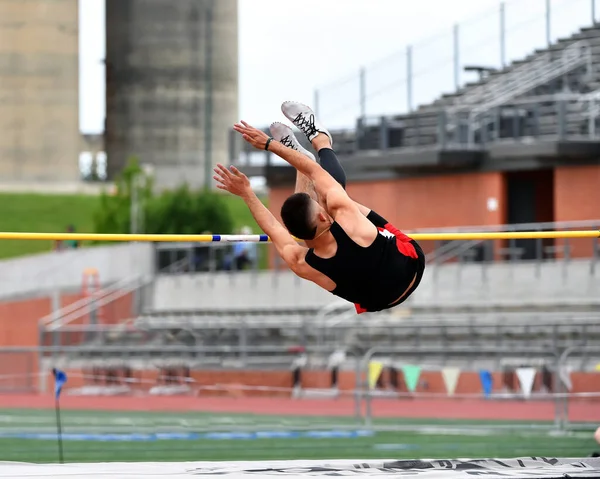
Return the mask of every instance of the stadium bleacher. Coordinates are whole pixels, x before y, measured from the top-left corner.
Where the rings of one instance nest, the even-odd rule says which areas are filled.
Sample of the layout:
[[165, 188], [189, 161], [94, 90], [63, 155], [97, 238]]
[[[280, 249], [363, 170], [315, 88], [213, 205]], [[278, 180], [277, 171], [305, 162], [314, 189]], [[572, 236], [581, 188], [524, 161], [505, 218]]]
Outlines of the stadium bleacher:
[[[537, 50], [525, 58], [514, 62], [502, 69], [494, 70], [454, 92], [440, 97], [430, 104], [422, 105], [413, 112], [404, 114], [357, 118], [355, 129], [332, 131], [337, 153], [342, 157], [345, 167], [351, 174], [364, 175], [376, 169], [417, 167], [421, 168], [446, 162], [451, 166], [471, 164], [482, 160], [483, 151], [491, 157], [510, 155], [510, 148], [529, 148], [532, 152], [549, 153], [555, 143], [568, 139], [573, 143], [570, 147], [575, 154], [580, 155], [598, 155], [597, 133], [600, 126], [597, 104], [600, 88], [600, 26], [591, 26], [582, 29], [570, 37], [561, 39], [547, 48]], [[231, 161], [237, 163], [249, 176], [268, 176], [285, 175], [286, 166], [273, 166], [271, 155], [266, 155], [266, 165], [244, 164], [252, 150], [242, 140], [232, 133], [231, 140]], [[299, 140], [308, 146], [304, 139]]]
[[[596, 269], [599, 247], [595, 242], [592, 258], [570, 258], [567, 247], [533, 261], [521, 261], [518, 256], [508, 261], [462, 261], [469, 248], [445, 256], [443, 263], [430, 263], [419, 291], [402, 307], [382, 314], [357, 317], [350, 307], [331, 307], [333, 297], [287, 271], [207, 272], [193, 273], [178, 270], [155, 276], [144, 312], [129, 322], [127, 328], [112, 327], [81, 336], [81, 326], [63, 325], [61, 338], [84, 338], [63, 346], [77, 346], [66, 356], [47, 355], [52, 364], [61, 359], [82, 368], [116, 360], [139, 368], [177, 361], [193, 368], [292, 368], [300, 355], [307, 353], [309, 365], [324, 367], [333, 351], [344, 350], [364, 355], [371, 347], [404, 347], [403, 361], [450, 366], [504, 369], [507, 360], [522, 364], [556, 364], [546, 358], [574, 346], [600, 346], [600, 273]], [[600, 26], [589, 27], [507, 66], [407, 114], [358, 119], [355, 130], [332, 131], [337, 150], [353, 174], [367, 174], [372, 168], [422, 166], [446, 161], [468, 163], [511, 153], [511, 148], [530, 149], [533, 153], [549, 151], [568, 137], [572, 153], [583, 157], [600, 154], [596, 135], [600, 126], [594, 104], [600, 100]], [[592, 354], [576, 356], [571, 364], [576, 370], [593, 371], [599, 359]], [[238, 162], [250, 151], [236, 136], [232, 140], [231, 160]], [[251, 175], [271, 174], [269, 159], [264, 167], [239, 166]], [[481, 350], [492, 347], [498, 352], [482, 359]], [[356, 367], [350, 358], [343, 367]]]

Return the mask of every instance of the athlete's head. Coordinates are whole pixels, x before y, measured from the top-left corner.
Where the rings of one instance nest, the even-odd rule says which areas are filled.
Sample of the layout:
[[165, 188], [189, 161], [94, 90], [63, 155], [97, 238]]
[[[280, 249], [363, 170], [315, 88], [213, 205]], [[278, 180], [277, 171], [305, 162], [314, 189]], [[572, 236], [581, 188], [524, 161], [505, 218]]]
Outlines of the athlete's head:
[[281, 209], [281, 216], [285, 226], [292, 235], [303, 240], [309, 240], [314, 239], [318, 232], [331, 223], [331, 218], [323, 208], [306, 193], [295, 193], [288, 198], [284, 203]]

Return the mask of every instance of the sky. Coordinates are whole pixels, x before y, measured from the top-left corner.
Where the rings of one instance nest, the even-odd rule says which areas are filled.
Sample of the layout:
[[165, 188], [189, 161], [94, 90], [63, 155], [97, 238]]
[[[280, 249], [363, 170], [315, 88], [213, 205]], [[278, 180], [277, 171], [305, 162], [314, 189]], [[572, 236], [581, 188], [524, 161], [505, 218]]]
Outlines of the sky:
[[[453, 24], [459, 23], [459, 62], [497, 67], [501, 64], [499, 0], [302, 0], [239, 0], [239, 28], [240, 94], [239, 117], [260, 127], [281, 119], [280, 104], [287, 99], [314, 104], [318, 91], [318, 111], [323, 120], [333, 127], [350, 127], [360, 113], [359, 69], [365, 67], [366, 113], [370, 115], [404, 112], [409, 108], [407, 72], [407, 46], [412, 44], [412, 107], [431, 101], [440, 94], [454, 90]], [[101, 133], [104, 111], [104, 0], [80, 0], [80, 127], [84, 133]], [[506, 0], [506, 61], [521, 58], [546, 44], [545, 0]], [[573, 33], [577, 28], [591, 23], [591, 0], [551, 0], [550, 36], [553, 40]], [[460, 83], [476, 79], [472, 73], [460, 72]]]

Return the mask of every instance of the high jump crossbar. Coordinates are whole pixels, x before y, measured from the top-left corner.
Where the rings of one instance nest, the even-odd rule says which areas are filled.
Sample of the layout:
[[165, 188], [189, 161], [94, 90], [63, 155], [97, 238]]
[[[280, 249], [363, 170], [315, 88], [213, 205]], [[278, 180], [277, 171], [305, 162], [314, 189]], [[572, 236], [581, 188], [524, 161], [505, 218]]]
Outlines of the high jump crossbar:
[[[232, 235], [228, 234], [222, 235], [205, 234], [195, 235], [158, 234], [106, 234], [84, 233], [46, 233], [24, 232], [0, 232], [0, 240], [37, 240], [66, 241], [70, 240], [81, 241], [124, 242], [175, 242], [204, 243], [223, 242], [227, 243], [246, 242], [270, 242], [268, 235]], [[474, 232], [452, 233], [424, 233], [406, 234], [411, 238], [417, 241], [484, 240], [531, 239], [586, 238], [600, 238], [600, 230], [575, 230], [571, 231], [533, 231], [511, 232]]]

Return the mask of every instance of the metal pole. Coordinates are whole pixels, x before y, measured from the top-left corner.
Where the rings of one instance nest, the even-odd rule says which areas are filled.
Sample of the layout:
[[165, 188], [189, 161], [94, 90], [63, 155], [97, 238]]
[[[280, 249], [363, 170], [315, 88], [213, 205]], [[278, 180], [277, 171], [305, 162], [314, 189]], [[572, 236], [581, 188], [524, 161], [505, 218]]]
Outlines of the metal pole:
[[459, 48], [460, 50], [459, 41], [459, 25], [455, 24], [453, 29], [454, 43], [454, 77], [455, 87], [458, 91], [460, 82], [460, 61]]
[[137, 174], [131, 178], [130, 191], [131, 200], [130, 209], [130, 233], [135, 234], [139, 233], [138, 228], [138, 221], [139, 217], [138, 210], [138, 204], [139, 202], [138, 197], [137, 178]]
[[595, 25], [596, 23], [596, 4], [595, 6], [596, 1], [595, 0], [591, 0], [591, 6], [592, 24]]
[[551, 43], [551, 0], [546, 0], [546, 36], [547, 46], [550, 47]]
[[212, 171], [212, 98], [213, 91], [212, 84], [212, 28], [214, 0], [209, 0], [206, 5], [206, 19], [205, 64], [205, 101], [206, 105], [205, 116], [205, 156], [204, 160], [205, 172], [205, 176], [204, 181], [206, 189], [210, 189], [211, 185]]
[[506, 20], [505, 7], [505, 3], [503, 0], [500, 4], [500, 54], [501, 66], [503, 69], [506, 65]]
[[360, 97], [359, 99], [360, 103], [360, 118], [364, 119], [366, 116], [366, 70], [363, 66], [360, 70], [360, 93], [359, 91]]
[[314, 95], [313, 106], [316, 116], [319, 117], [319, 90], [317, 89], [314, 90]]
[[408, 44], [406, 53], [407, 57], [407, 108], [409, 112], [413, 111], [413, 79], [412, 56], [412, 46]]

